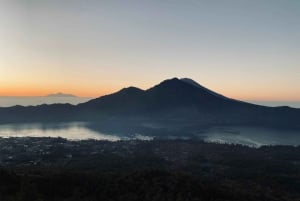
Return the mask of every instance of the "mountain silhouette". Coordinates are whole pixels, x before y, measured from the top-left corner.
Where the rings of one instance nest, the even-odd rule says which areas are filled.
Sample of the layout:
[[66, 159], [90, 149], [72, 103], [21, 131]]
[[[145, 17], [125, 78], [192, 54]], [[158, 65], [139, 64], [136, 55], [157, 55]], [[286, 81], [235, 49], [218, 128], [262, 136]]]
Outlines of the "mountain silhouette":
[[144, 90], [134, 87], [125, 88], [115, 93], [103, 96], [78, 105], [63, 104], [45, 105], [26, 107], [18, 106], [6, 108], [0, 108], [0, 123], [15, 122], [57, 121], [85, 121], [94, 122], [104, 125], [113, 125], [118, 124], [135, 126], [152, 125], [157, 125], [174, 129], [179, 128], [189, 128], [197, 126], [241, 125], [244, 126], [258, 126], [300, 128], [300, 109], [285, 107], [269, 107], [252, 104], [229, 98], [208, 89], [202, 86], [193, 80], [186, 78], [181, 79], [173, 78], [164, 81], [149, 89]]
[[59, 93], [49, 94], [45, 97], [78, 97], [72, 94], [69, 94], [58, 92]]
[[184, 80], [180, 80], [176, 78], [166, 80], [155, 86], [147, 90], [143, 90], [133, 87], [125, 88], [121, 90], [116, 93], [98, 98], [90, 101], [86, 103], [79, 104], [78, 106], [84, 108], [95, 108], [105, 110], [118, 109], [117, 112], [119, 113], [125, 111], [129, 112], [138, 111], [158, 112], [169, 109], [175, 110], [179, 108], [189, 108], [216, 109], [224, 103], [233, 101], [222, 96], [207, 89], [203, 87], [199, 87], [187, 82]]
[[101, 97], [78, 105], [78, 109], [96, 113], [103, 114], [107, 113], [117, 115], [155, 116], [162, 117], [171, 116], [177, 114], [177, 118], [183, 116], [186, 118], [193, 118], [193, 114], [197, 116], [207, 114], [216, 114], [223, 111], [236, 110], [236, 111], [249, 108], [264, 108], [264, 107], [242, 102], [227, 98], [199, 85], [196, 85], [194, 81], [192, 83], [185, 80], [181, 80], [177, 78], [166, 80], [155, 86], [147, 90], [143, 90], [133, 87], [125, 88], [113, 94]]

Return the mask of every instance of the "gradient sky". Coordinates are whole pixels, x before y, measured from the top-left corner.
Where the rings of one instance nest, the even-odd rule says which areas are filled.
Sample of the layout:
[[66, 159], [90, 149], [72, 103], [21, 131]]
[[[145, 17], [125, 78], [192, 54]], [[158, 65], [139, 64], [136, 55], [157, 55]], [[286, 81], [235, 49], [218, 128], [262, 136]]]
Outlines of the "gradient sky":
[[189, 77], [209, 88], [230, 97], [246, 100], [300, 100], [300, 0], [192, 0], [188, 1], [168, 0], [129, 0], [106, 0], [0, 0], [0, 95], [10, 96], [15, 95], [24, 96], [43, 95], [60, 91], [81, 96], [98, 96], [116, 91], [121, 88], [132, 85], [145, 89], [165, 79], [175, 77]]

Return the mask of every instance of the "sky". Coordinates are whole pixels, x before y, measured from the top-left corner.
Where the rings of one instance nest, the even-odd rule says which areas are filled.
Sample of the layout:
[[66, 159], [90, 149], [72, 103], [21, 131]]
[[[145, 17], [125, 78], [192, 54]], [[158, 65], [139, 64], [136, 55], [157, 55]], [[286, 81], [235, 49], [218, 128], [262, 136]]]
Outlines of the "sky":
[[189, 77], [210, 89], [229, 97], [244, 100], [300, 101], [300, 0], [188, 0], [184, 1], [174, 0], [57, 0], [0, 0], [0, 96], [38, 96], [58, 92], [70, 93], [86, 97], [96, 97], [114, 92], [124, 87], [134, 86], [146, 89], [166, 79], [177, 77]]

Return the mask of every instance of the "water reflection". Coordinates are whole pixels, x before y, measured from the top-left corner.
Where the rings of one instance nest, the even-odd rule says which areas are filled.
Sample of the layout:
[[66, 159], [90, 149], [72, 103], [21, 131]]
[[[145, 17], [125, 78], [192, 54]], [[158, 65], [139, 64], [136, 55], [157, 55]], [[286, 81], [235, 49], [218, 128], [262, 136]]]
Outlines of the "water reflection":
[[206, 141], [212, 142], [225, 143], [242, 144], [250, 146], [254, 146], [256, 147], [264, 145], [300, 145], [300, 130], [293, 130], [285, 129], [287, 130], [279, 129], [266, 128], [258, 127], [260, 128], [252, 127], [214, 127], [209, 129], [208, 129], [203, 133], [201, 134]]
[[300, 132], [293, 130], [282, 130], [266, 128], [242, 127], [215, 127], [203, 129], [189, 129], [174, 131], [175, 130], [157, 129], [124, 125], [120, 126], [111, 125], [111, 126], [81, 122], [73, 122], [71, 123], [58, 123], [14, 124], [4, 124], [0, 125], [0, 137], [60, 137], [72, 140], [79, 140], [90, 139], [116, 141], [121, 140], [139, 139], [140, 140], [153, 140], [154, 138], [173, 139], [199, 139], [211, 142], [226, 143], [242, 144], [250, 146], [273, 145], [281, 144], [282, 145], [300, 145]]
[[122, 138], [118, 136], [99, 132], [89, 129], [87, 124], [82, 122], [73, 122], [71, 123], [64, 123], [42, 124], [38, 123], [34, 124], [8, 124], [0, 125], [0, 137], [61, 137], [72, 140], [95, 139], [99, 140], [103, 140], [116, 141]]

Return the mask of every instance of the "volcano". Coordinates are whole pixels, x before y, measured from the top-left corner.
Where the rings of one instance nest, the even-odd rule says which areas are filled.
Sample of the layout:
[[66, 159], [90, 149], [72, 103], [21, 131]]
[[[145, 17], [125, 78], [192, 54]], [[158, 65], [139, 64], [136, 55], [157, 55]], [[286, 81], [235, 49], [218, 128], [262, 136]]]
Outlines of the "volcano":
[[78, 121], [84, 121], [97, 123], [110, 122], [140, 126], [141, 125], [172, 125], [176, 127], [196, 126], [199, 125], [208, 126], [231, 125], [256, 126], [300, 128], [300, 109], [285, 107], [269, 107], [257, 105], [229, 98], [213, 91], [188, 78], [179, 79], [173, 78], [164, 81], [146, 90], [133, 87], [124, 88], [115, 93], [103, 96], [78, 105], [62, 104], [45, 105], [25, 107], [17, 106], [6, 108], [0, 108], [0, 123], [25, 122], [40, 122], [49, 121], [53, 122]]

